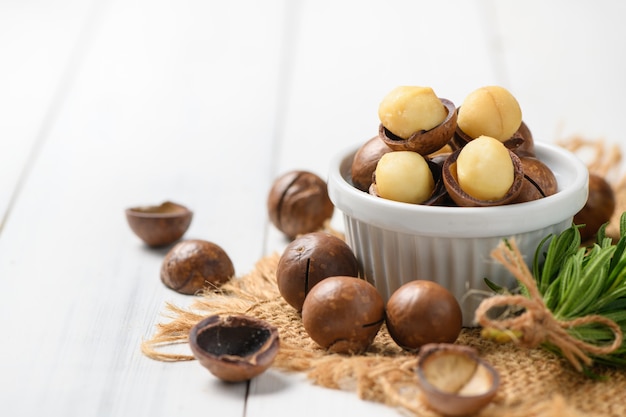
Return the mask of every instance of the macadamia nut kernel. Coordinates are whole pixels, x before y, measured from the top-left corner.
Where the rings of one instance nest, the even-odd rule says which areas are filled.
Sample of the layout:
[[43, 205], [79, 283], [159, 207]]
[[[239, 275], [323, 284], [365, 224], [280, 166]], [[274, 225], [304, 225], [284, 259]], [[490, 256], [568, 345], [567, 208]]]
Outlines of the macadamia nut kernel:
[[390, 152], [382, 156], [377, 165], [375, 173], [377, 192], [380, 197], [392, 200], [417, 204], [424, 202], [432, 193], [434, 189], [434, 181], [432, 173], [429, 166], [424, 157], [415, 152], [409, 151], [398, 151], [394, 152]]
[[465, 99], [458, 111], [457, 126], [466, 134], [473, 138], [485, 135], [503, 141], [509, 139], [520, 127], [522, 120], [522, 114], [520, 106], [515, 97], [505, 88], [498, 86], [487, 86], [478, 89], [469, 94]]
[[456, 168], [458, 182], [462, 190], [473, 197], [482, 200], [496, 200], [502, 198], [512, 186], [514, 179], [514, 165], [508, 150], [503, 143], [496, 139], [488, 136], [480, 136], [467, 144], [460, 153], [457, 159]]
[[379, 118], [383, 126], [400, 138], [407, 139], [414, 133], [420, 131], [427, 131], [437, 126], [443, 122], [447, 116], [447, 112], [441, 101], [430, 87], [406, 86], [400, 86], [391, 91], [381, 102], [378, 110]]

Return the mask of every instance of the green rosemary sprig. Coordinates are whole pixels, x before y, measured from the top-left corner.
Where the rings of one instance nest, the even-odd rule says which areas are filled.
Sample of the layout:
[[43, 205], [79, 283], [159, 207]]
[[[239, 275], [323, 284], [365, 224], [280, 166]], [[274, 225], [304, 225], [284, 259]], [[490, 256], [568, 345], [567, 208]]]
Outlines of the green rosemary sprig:
[[[531, 270], [532, 278], [530, 282], [534, 279], [534, 294], [538, 291], [545, 306], [551, 313], [556, 321], [563, 323], [573, 322], [584, 317], [601, 316], [611, 320], [621, 329], [622, 334], [626, 334], [626, 212], [620, 217], [620, 235], [616, 243], [606, 235], [606, 224], [599, 230], [596, 242], [589, 247], [582, 247], [579, 226], [574, 225], [558, 235], [548, 235], [538, 246], [535, 252]], [[570, 336], [591, 346], [607, 346], [617, 342], [615, 331], [599, 322], [589, 322], [570, 327], [563, 327]], [[626, 367], [626, 342], [622, 342], [618, 348], [609, 353], [589, 354], [593, 362], [618, 367]], [[548, 342], [543, 344], [546, 348], [557, 353], [562, 353], [558, 347]], [[528, 289], [520, 282], [520, 294], [531, 299]], [[488, 281], [490, 288], [497, 292], [502, 289]]]

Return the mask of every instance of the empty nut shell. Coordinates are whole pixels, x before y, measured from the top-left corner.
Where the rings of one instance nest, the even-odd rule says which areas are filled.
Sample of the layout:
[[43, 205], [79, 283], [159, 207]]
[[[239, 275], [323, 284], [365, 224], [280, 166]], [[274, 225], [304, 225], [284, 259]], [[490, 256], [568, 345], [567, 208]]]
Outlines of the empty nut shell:
[[447, 113], [445, 120], [439, 125], [432, 129], [425, 131], [414, 132], [408, 139], [403, 139], [393, 134], [381, 124], [379, 126], [379, 136], [389, 148], [398, 151], [413, 151], [425, 156], [434, 152], [445, 146], [452, 138], [456, 129], [457, 112], [454, 104], [449, 100], [441, 98], [441, 102], [445, 106]]
[[313, 173], [305, 171], [291, 171], [282, 175], [275, 180], [268, 195], [267, 207], [270, 220], [276, 228], [290, 238], [295, 238], [297, 235], [316, 231], [322, 228], [325, 221], [332, 217], [334, 210], [334, 206], [329, 197], [326, 182]]
[[253, 317], [236, 315], [224, 317], [214, 315], [203, 319], [192, 328], [189, 335], [189, 342], [191, 350], [200, 363], [219, 379], [229, 382], [236, 382], [248, 380], [260, 374], [271, 366], [279, 349], [280, 343], [278, 329], [264, 321]]
[[424, 346], [420, 351], [418, 359], [417, 374], [425, 400], [431, 408], [445, 415], [453, 416], [472, 415], [482, 409], [493, 399], [499, 387], [499, 376], [496, 370], [489, 364], [480, 358], [476, 350], [468, 346], [449, 344], [430, 344]]
[[160, 274], [162, 282], [168, 287], [180, 293], [191, 295], [199, 292], [208, 286], [218, 287], [231, 279], [234, 275], [234, 267], [232, 261], [224, 250], [216, 244], [208, 241], [194, 239], [177, 243], [166, 255], [162, 263]]
[[136, 235], [148, 245], [152, 247], [164, 246], [174, 242], [181, 238], [187, 230], [190, 225], [193, 214], [189, 209], [182, 205], [172, 202], [167, 201], [155, 206], [141, 206], [129, 208], [125, 211], [127, 221], [130, 227]]

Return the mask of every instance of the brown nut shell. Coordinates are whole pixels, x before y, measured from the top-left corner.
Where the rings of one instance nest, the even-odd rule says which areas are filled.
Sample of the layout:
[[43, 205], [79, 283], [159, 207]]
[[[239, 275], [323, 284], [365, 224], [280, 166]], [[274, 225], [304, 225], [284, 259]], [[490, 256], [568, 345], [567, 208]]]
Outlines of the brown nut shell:
[[[531, 131], [523, 120], [520, 126], [516, 132], [507, 140], [503, 142], [507, 148], [511, 150], [520, 157], [525, 156], [535, 157], [536, 155], [534, 145], [534, 140]], [[457, 126], [450, 142], [451, 147], [455, 150], [462, 148], [469, 142], [475, 138], [468, 135]]]
[[331, 352], [354, 354], [364, 352], [372, 343], [384, 320], [384, 302], [380, 294], [373, 285], [363, 279], [352, 277], [338, 276], [325, 279], [311, 289], [304, 302], [302, 310], [302, 321], [305, 329], [309, 335], [317, 344]]
[[263, 320], [247, 316], [238, 315], [223, 317], [213, 315], [202, 320], [191, 329], [189, 336], [189, 344], [193, 354], [204, 367], [221, 380], [229, 382], [237, 382], [249, 380], [260, 374], [271, 366], [279, 349], [280, 343], [278, 329]]
[[506, 194], [502, 198], [495, 200], [480, 200], [470, 195], [462, 190], [456, 178], [456, 161], [462, 149], [458, 149], [445, 160], [442, 170], [443, 181], [450, 197], [458, 206], [465, 207], [484, 207], [504, 205], [514, 203], [522, 188], [523, 184], [524, 174], [522, 164], [520, 158], [513, 152], [509, 149], [509, 154], [512, 160], [514, 169], [514, 176], [513, 183]]
[[359, 190], [367, 192], [372, 184], [374, 173], [378, 162], [383, 155], [392, 151], [378, 135], [369, 140], [358, 149], [354, 156], [351, 168], [351, 177], [353, 185]]
[[340, 275], [357, 277], [359, 272], [357, 259], [350, 247], [340, 238], [325, 232], [313, 232], [301, 236], [292, 241], [284, 250], [277, 267], [276, 276], [278, 288], [285, 301], [297, 310], [301, 311], [305, 298], [311, 289], [322, 280], [332, 276]]
[[453, 136], [457, 126], [457, 114], [455, 106], [452, 101], [443, 98], [439, 98], [447, 111], [447, 116], [441, 124], [427, 131], [419, 131], [414, 133], [407, 139], [400, 138], [392, 133], [381, 124], [379, 126], [379, 136], [389, 148], [398, 151], [413, 151], [419, 153], [424, 156], [435, 152], [443, 147], [450, 141]]
[[439, 284], [432, 281], [422, 280], [414, 280], [404, 284], [393, 292], [386, 305], [386, 318], [387, 328], [392, 339], [402, 348], [409, 351], [418, 350], [421, 346], [431, 343], [452, 343], [457, 339], [462, 329], [462, 311], [458, 302], [451, 292]]
[[512, 149], [517, 155], [521, 157], [525, 156], [532, 157], [536, 157], [536, 155], [533, 136], [531, 132], [526, 123], [523, 120], [518, 130], [514, 136], [520, 137], [522, 139], [522, 143], [513, 149]]
[[497, 371], [488, 363], [479, 357], [478, 353], [475, 349], [468, 346], [453, 344], [430, 344], [424, 346], [420, 351], [418, 358], [417, 373], [424, 399], [432, 409], [449, 416], [458, 416], [473, 415], [489, 404], [496, 394], [500, 384], [500, 379]]
[[228, 255], [221, 247], [214, 243], [202, 240], [194, 239], [179, 242], [167, 253], [162, 263], [160, 274], [161, 280], [167, 287], [183, 294], [194, 295], [208, 286], [218, 287], [231, 279], [234, 275], [234, 266]]
[[555, 175], [547, 165], [535, 157], [523, 156], [520, 158], [524, 173], [524, 179], [522, 189], [515, 202], [526, 202], [536, 200], [556, 193], [558, 189], [558, 184]]
[[578, 213], [574, 215], [574, 224], [585, 225], [579, 229], [583, 241], [589, 240], [595, 236], [601, 226], [610, 220], [616, 208], [616, 199], [615, 194], [611, 186], [605, 178], [597, 174], [589, 173], [589, 192], [587, 200], [584, 207]]
[[159, 205], [149, 206], [139, 206], [126, 209], [125, 213], [128, 224], [134, 233], [149, 246], [154, 247], [164, 246], [173, 243], [182, 237], [189, 227], [192, 219], [193, 213], [185, 206], [167, 200]]
[[332, 217], [334, 210], [334, 206], [329, 197], [326, 182], [315, 174], [307, 171], [291, 171], [282, 175], [275, 180], [270, 190], [267, 201], [267, 208], [270, 220], [278, 230], [282, 231], [288, 238], [293, 238], [300, 234], [312, 232], [321, 229], [326, 221]]

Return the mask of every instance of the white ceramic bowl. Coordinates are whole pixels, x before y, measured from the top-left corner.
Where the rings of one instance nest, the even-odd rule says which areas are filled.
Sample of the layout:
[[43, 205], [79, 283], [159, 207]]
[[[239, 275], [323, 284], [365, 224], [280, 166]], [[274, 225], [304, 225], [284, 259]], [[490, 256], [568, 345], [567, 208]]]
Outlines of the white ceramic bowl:
[[535, 251], [541, 240], [549, 234], [557, 234], [571, 226], [573, 217], [585, 204], [588, 191], [588, 169], [573, 153], [553, 145], [535, 142], [536, 156], [549, 166], [555, 175], [558, 183], [558, 192], [551, 196], [531, 202], [495, 207], [440, 207], [409, 204], [379, 198], [360, 191], [351, 184], [351, 165], [356, 149], [352, 149], [337, 156], [331, 162], [328, 183], [330, 199], [343, 214], [347, 242], [356, 254], [366, 279], [376, 286], [386, 301], [400, 285], [415, 279], [432, 280], [448, 288], [461, 304], [465, 327], [474, 325], [474, 312], [482, 298], [472, 295], [489, 289], [484, 282], [484, 277], [504, 287], [514, 288], [517, 282], [505, 268], [490, 257], [490, 253], [503, 238], [514, 238], [528, 263], [532, 263]]

